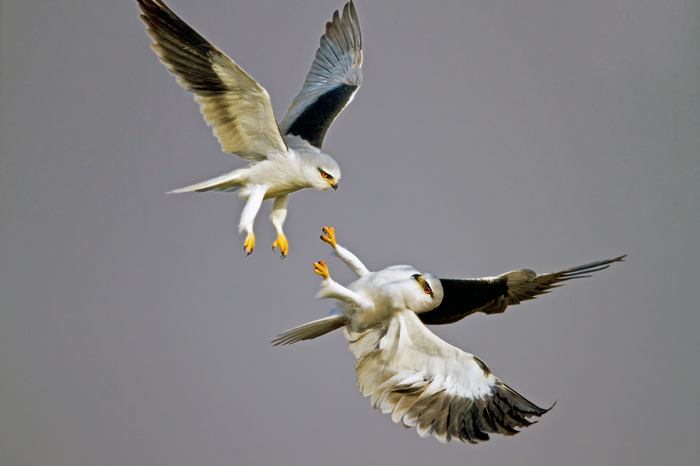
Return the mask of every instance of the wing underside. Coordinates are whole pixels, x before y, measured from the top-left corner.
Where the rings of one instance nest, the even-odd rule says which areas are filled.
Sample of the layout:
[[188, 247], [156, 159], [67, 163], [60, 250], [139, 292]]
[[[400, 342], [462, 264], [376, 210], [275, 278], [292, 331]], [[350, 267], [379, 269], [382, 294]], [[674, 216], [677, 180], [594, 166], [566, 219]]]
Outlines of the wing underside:
[[[350, 348], [360, 359], [355, 368], [359, 387], [364, 396], [369, 396], [374, 408], [391, 415], [393, 421], [408, 427], [415, 427], [422, 438], [432, 434], [444, 444], [452, 439], [462, 442], [473, 443], [489, 440], [489, 434], [515, 435], [522, 428], [532, 424], [531, 417], [539, 417], [548, 411], [533, 404], [492, 375], [484, 363], [474, 356], [458, 349], [441, 340], [426, 328], [412, 311], [402, 311], [393, 317], [386, 332], [378, 329], [356, 334], [346, 330], [346, 336], [351, 340]], [[364, 341], [364, 349], [356, 345]]]
[[352, 1], [345, 5], [342, 16], [336, 10], [331, 21], [327, 23], [325, 33], [320, 40], [320, 46], [300, 92], [294, 99], [286, 114], [280, 122], [281, 134], [299, 136], [315, 147], [320, 149], [327, 131], [333, 121], [350, 101], [361, 84], [362, 78], [362, 40], [357, 13]]
[[147, 26], [147, 32], [154, 42], [151, 46], [162, 62], [177, 78], [177, 82], [193, 94], [207, 123], [211, 125], [215, 134], [222, 146], [223, 151], [232, 153], [249, 160], [261, 160], [271, 156], [283, 156], [287, 151], [272, 110], [267, 92], [229, 58], [181, 19], [160, 0], [137, 0], [142, 11], [141, 18]]

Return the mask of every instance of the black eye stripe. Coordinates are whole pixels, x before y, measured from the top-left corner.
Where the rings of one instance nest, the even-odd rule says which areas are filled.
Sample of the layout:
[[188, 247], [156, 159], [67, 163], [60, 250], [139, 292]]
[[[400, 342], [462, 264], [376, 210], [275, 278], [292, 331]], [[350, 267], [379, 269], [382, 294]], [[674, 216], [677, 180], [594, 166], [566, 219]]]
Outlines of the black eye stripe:
[[333, 179], [334, 177], [328, 173], [326, 172], [322, 169], [317, 167], [321, 175], [325, 178], [329, 179]]
[[433, 291], [431, 287], [427, 281], [426, 282], [420, 274], [415, 274], [410, 277], [414, 279], [419, 283], [419, 284], [424, 292], [424, 293], [429, 294], [433, 297]]

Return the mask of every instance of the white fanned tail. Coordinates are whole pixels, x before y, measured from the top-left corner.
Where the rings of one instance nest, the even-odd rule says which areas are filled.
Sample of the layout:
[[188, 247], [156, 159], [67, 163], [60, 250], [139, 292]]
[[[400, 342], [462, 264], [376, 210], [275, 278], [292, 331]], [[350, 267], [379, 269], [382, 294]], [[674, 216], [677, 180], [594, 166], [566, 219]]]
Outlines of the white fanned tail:
[[333, 315], [328, 317], [316, 320], [299, 326], [279, 334], [276, 339], [271, 342], [275, 346], [292, 344], [299, 341], [313, 339], [344, 326], [349, 322], [345, 316], [341, 315]]

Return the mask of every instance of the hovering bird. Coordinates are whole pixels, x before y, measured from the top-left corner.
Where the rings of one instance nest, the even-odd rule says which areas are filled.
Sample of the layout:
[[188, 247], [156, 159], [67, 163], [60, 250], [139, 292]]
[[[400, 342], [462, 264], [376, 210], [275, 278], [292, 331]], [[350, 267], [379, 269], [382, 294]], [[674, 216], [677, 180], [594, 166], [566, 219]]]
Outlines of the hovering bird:
[[622, 261], [625, 256], [584, 265], [557, 272], [539, 275], [530, 270], [515, 270], [496, 277], [476, 279], [441, 279], [429, 273], [422, 273], [408, 265], [392, 266], [377, 272], [370, 272], [355, 255], [337, 244], [333, 228], [325, 228], [321, 239], [332, 246], [336, 254], [360, 277], [345, 288], [330, 278], [327, 266], [323, 261], [314, 263], [315, 272], [323, 276], [322, 287], [316, 298], [335, 298], [338, 306], [329, 317], [310, 322], [282, 333], [272, 343], [282, 345], [315, 338], [343, 326], [351, 351], [359, 360], [355, 368], [359, 388], [364, 396], [371, 396], [372, 407], [390, 415], [395, 423], [402, 422], [405, 427], [416, 427], [421, 438], [433, 435], [444, 444], [453, 439], [461, 442], [474, 443], [488, 440], [490, 433], [513, 435], [519, 432], [516, 428], [532, 425], [528, 418], [541, 416], [550, 410], [535, 405], [497, 378], [480, 359], [446, 343], [427, 329], [424, 324], [441, 324], [455, 322], [475, 312], [500, 313], [509, 305], [533, 298], [572, 279], [586, 277], [590, 273], [607, 268], [611, 263]]
[[177, 78], [177, 82], [193, 94], [206, 121], [211, 126], [224, 151], [253, 162], [247, 166], [203, 182], [172, 191], [172, 193], [217, 191], [226, 192], [239, 192], [239, 197], [247, 200], [239, 222], [239, 232], [247, 231], [244, 250], [248, 255], [252, 253], [255, 242], [253, 222], [263, 200], [274, 199], [271, 218], [278, 235], [272, 249], [279, 247], [282, 259], [288, 254], [288, 242], [282, 229], [287, 213], [288, 195], [303, 188], [313, 188], [319, 190], [337, 189], [341, 175], [339, 166], [333, 158], [321, 152], [322, 143], [330, 124], [350, 101], [362, 82], [362, 41], [358, 18], [353, 1], [344, 5], [342, 16], [335, 10], [331, 21], [326, 24], [326, 30], [301, 90], [278, 125], [267, 92], [227, 56], [188, 25], [160, 0], [137, 0], [149, 35], [155, 41], [151, 46], [162, 62]]

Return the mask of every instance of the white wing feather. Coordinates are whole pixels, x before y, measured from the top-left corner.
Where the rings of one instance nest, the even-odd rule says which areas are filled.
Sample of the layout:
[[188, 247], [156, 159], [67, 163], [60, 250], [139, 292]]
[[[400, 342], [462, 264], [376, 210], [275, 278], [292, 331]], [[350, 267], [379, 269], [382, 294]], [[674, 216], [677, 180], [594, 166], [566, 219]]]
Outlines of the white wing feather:
[[433, 433], [443, 444], [453, 439], [463, 442], [475, 443], [489, 439], [489, 432], [512, 436], [519, 431], [514, 428], [532, 424], [527, 418], [540, 416], [548, 411], [531, 403], [491, 374], [485, 364], [474, 356], [448, 344], [430, 332], [412, 311], [405, 310], [395, 313], [386, 330], [378, 329], [368, 330], [360, 334], [354, 334], [346, 329], [345, 334], [351, 342], [350, 349], [360, 359], [355, 368], [359, 387], [364, 396], [370, 396], [372, 406], [384, 413], [391, 413], [393, 422], [401, 422], [408, 427], [416, 426], [420, 436], [427, 436]]
[[148, 27], [147, 32], [155, 42], [151, 46], [162, 62], [177, 78], [177, 82], [193, 94], [203, 115], [221, 144], [224, 152], [232, 153], [249, 160], [261, 160], [269, 157], [284, 156], [288, 150], [282, 138], [266, 91], [227, 56], [182, 20], [160, 0], [138, 0], [142, 13], [141, 18]]

